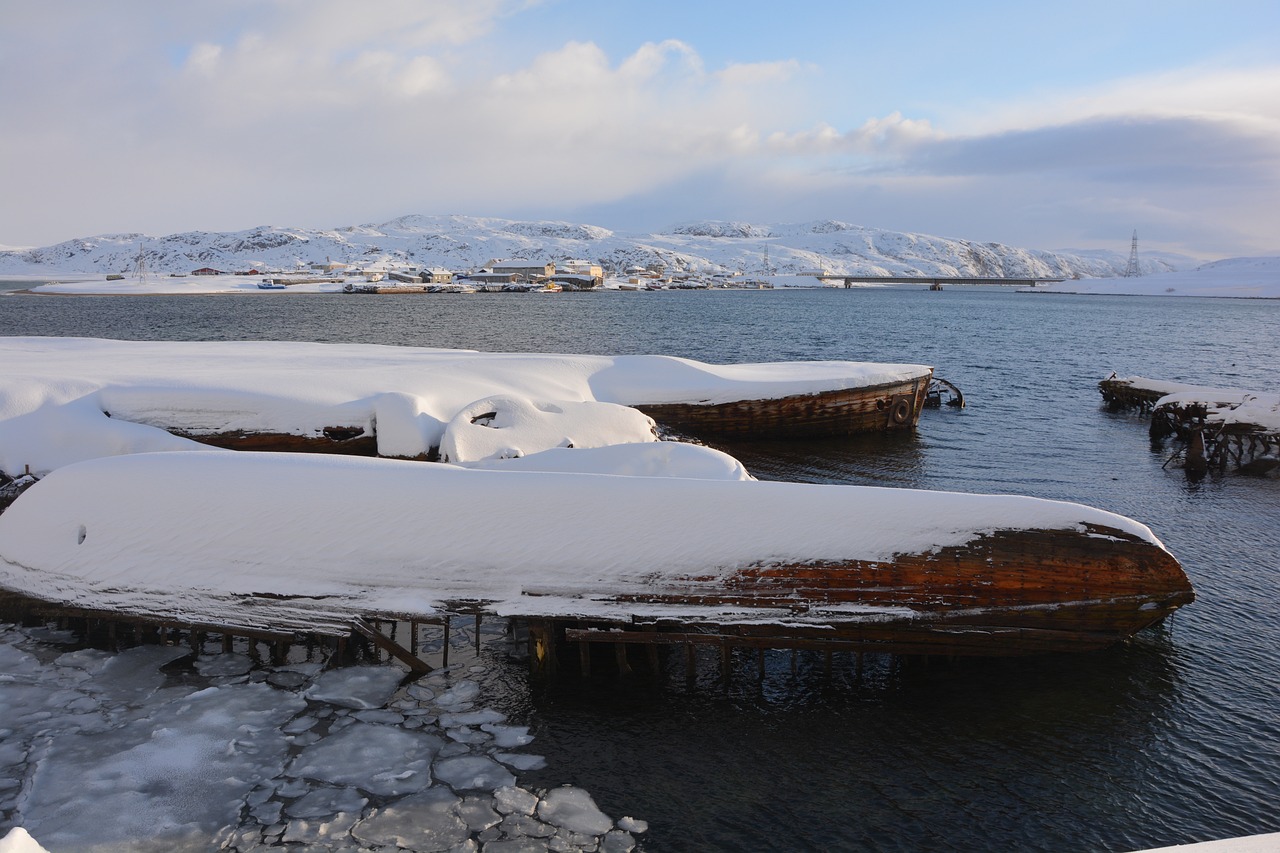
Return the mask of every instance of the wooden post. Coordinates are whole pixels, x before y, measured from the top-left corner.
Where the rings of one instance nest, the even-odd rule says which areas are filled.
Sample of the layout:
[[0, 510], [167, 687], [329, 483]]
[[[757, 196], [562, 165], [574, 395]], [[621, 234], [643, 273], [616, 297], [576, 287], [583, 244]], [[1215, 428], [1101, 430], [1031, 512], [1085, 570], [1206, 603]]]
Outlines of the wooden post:
[[615, 654], [620, 675], [630, 675], [632, 672], [627, 655], [627, 643], [615, 643]]
[[451, 616], [446, 614], [443, 626], [443, 666], [448, 668], [451, 638]]
[[224, 632], [222, 636], [222, 651], [225, 653], [230, 653], [233, 648], [233, 638], [230, 633]]
[[528, 629], [529, 635], [531, 668], [535, 674], [550, 675], [554, 673], [556, 668], [556, 658], [554, 644], [554, 628], [550, 622], [543, 620], [539, 620], [530, 623]]
[[[591, 673], [591, 653], [590, 644], [585, 641], [579, 641], [578, 645], [580, 668], [581, 675], [584, 677], [589, 677]], [[584, 629], [588, 626], [579, 622], [579, 627]]]

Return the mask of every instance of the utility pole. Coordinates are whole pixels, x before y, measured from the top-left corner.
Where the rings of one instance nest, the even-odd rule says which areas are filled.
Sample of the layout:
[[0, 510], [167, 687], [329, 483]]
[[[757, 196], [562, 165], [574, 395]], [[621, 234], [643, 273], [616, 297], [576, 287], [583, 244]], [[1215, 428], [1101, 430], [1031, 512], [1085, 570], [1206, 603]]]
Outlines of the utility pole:
[[1131, 250], [1127, 266], [1122, 277], [1139, 277], [1142, 275], [1138, 261], [1138, 243], [1137, 234], [1135, 229], [1132, 237]]
[[139, 285], [145, 283], [147, 274], [146, 270], [145, 259], [143, 248], [143, 244], [139, 242], [136, 264], [136, 278]]

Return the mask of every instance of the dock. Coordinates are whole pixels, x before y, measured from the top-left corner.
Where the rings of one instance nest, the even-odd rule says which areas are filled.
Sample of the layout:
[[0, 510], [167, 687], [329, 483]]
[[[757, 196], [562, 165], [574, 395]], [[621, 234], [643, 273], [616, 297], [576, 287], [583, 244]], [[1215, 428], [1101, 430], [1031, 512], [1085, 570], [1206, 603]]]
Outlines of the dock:
[[844, 275], [822, 275], [823, 280], [842, 282], [842, 287], [849, 288], [867, 284], [896, 285], [919, 285], [935, 291], [944, 290], [945, 286], [978, 286], [982, 285], [1024, 287], [1034, 287], [1063, 282], [1064, 278], [1015, 278], [984, 276], [906, 276]]

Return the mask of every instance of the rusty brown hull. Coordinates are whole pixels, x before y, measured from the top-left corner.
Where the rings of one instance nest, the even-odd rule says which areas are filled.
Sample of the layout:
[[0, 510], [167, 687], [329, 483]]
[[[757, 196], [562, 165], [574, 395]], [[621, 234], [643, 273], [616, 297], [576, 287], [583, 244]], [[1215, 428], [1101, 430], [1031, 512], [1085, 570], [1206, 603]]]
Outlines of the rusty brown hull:
[[926, 375], [914, 380], [792, 396], [769, 400], [745, 400], [716, 404], [644, 404], [635, 406], [663, 426], [698, 437], [721, 437], [738, 439], [837, 436], [914, 429], [925, 403], [930, 377]]
[[829, 647], [911, 654], [974, 655], [1010, 655], [1093, 650], [1112, 645], [1161, 620], [1195, 597], [1190, 583], [1176, 559], [1161, 547], [1113, 529], [1092, 529], [1085, 532], [1032, 530], [998, 532], [960, 546], [924, 555], [902, 555], [891, 562], [848, 561], [839, 563], [765, 566], [741, 570], [727, 580], [691, 579], [678, 589], [668, 587], [647, 595], [617, 597], [618, 605], [652, 605], [735, 611], [746, 616], [732, 619], [631, 619], [628, 628], [644, 629], [652, 643], [655, 631], [709, 633], [728, 643], [764, 647]]

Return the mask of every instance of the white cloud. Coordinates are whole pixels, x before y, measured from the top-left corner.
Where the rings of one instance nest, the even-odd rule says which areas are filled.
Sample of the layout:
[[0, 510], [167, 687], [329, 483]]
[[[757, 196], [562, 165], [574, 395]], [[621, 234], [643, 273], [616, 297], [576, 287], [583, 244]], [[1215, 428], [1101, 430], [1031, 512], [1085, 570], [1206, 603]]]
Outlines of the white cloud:
[[[27, 244], [102, 231], [241, 227], [256, 223], [340, 224], [416, 211], [542, 216], [606, 210], [623, 220], [629, 208], [666, 223], [701, 216], [765, 219], [831, 217], [920, 231], [1059, 245], [1086, 234], [1091, 209], [1108, 222], [1145, 217], [1183, 235], [1192, 233], [1190, 209], [1217, 220], [1203, 244], [1265, 247], [1280, 228], [1266, 197], [1280, 189], [1280, 69], [1191, 69], [994, 104], [961, 104], [926, 116], [905, 108], [839, 128], [832, 117], [836, 102], [820, 103], [821, 68], [795, 59], [735, 63], [709, 71], [694, 45], [676, 38], [646, 43], [617, 58], [589, 39], [496, 49], [492, 40], [529, 4], [515, 0], [390, 0], [372, 5], [339, 0], [285, 0], [248, 4], [193, 0], [164, 16], [144, 15], [141, 0], [122, 0], [112, 15], [88, 3], [83, 27], [50, 11], [28, 10], [18, 29], [0, 33], [0, 79], [27, 81], [0, 91], [0, 109], [12, 119], [0, 132], [0, 179], [19, 204], [0, 214], [0, 241]], [[862, 81], [843, 81], [841, 91], [857, 91]]]

